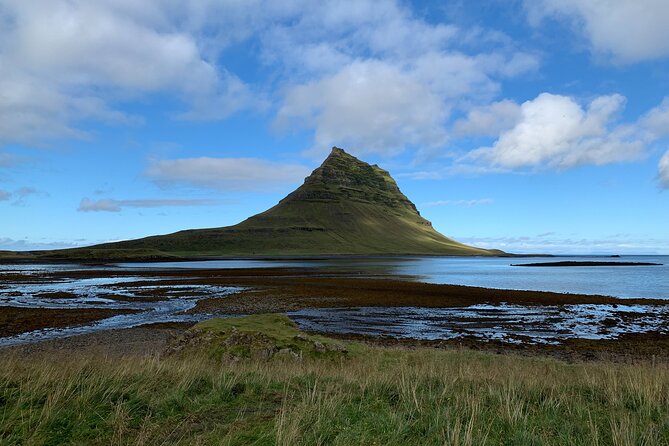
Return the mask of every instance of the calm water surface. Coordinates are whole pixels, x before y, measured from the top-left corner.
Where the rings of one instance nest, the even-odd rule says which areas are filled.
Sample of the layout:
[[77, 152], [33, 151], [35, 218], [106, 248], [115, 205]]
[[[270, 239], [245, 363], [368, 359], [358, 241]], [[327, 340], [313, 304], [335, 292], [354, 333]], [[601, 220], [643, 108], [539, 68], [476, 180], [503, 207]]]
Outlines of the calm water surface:
[[[244, 268], [281, 267], [309, 267], [319, 269], [325, 272], [339, 270], [361, 275], [407, 276], [415, 280], [432, 283], [451, 284], [503, 289], [546, 291], [580, 294], [597, 294], [625, 298], [639, 297], [669, 299], [669, 256], [623, 256], [619, 258], [596, 256], [578, 256], [572, 257], [537, 258], [426, 257], [374, 258], [346, 258], [323, 260], [273, 261], [242, 260], [137, 264], [119, 264], [124, 268]], [[611, 261], [658, 263], [662, 266], [535, 267], [510, 266], [514, 264], [571, 260], [576, 261]]]

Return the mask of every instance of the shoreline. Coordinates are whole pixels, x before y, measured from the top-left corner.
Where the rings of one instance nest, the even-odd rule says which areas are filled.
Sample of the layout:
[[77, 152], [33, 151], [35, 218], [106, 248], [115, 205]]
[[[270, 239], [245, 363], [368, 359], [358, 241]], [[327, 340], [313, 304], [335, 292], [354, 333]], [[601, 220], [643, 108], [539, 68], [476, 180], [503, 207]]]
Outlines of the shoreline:
[[[16, 258], [4, 255], [0, 251], [0, 265], [17, 264], [23, 265], [30, 264], [70, 264], [86, 266], [112, 266], [118, 263], [135, 263], [139, 264], [150, 263], [179, 263], [211, 261], [315, 261], [333, 259], [365, 259], [443, 257], [448, 258], [546, 258], [573, 257], [568, 255], [536, 254], [519, 254], [509, 253], [490, 255], [463, 255], [424, 254], [385, 254], [381, 253], [361, 254], [285, 255], [242, 255], [216, 256], [154, 257], [136, 258], [130, 257], [124, 258], [92, 259], [88, 260], [74, 257], [42, 257], [20, 256]], [[11, 255], [23, 253], [21, 251], [11, 251]], [[607, 258], [611, 256], [604, 255], [600, 256], [587, 256]]]
[[661, 263], [641, 262], [600, 261], [602, 262], [594, 261], [560, 261], [558, 262], [545, 262], [535, 263], [515, 264], [511, 264], [511, 266], [520, 267], [603, 267], [612, 266], [616, 267], [629, 266], [664, 266]]
[[[592, 362], [669, 364], [669, 335], [656, 333], [628, 334], [618, 339], [606, 340], [571, 339], [559, 344], [515, 344], [492, 340], [484, 341], [473, 338], [465, 338], [438, 340], [399, 339], [387, 336], [373, 336], [304, 330], [306, 334], [320, 335], [344, 341], [354, 341], [371, 347], [394, 348], [413, 350], [442, 350], [447, 351], [464, 350], [501, 355], [514, 355], [524, 357], [550, 358], [569, 363]], [[175, 323], [167, 324], [148, 324], [130, 328], [106, 330], [25, 344], [0, 347], [0, 353], [22, 357], [48, 357], [54, 354], [67, 354], [116, 358], [124, 358], [161, 357], [173, 343], [195, 324]]]

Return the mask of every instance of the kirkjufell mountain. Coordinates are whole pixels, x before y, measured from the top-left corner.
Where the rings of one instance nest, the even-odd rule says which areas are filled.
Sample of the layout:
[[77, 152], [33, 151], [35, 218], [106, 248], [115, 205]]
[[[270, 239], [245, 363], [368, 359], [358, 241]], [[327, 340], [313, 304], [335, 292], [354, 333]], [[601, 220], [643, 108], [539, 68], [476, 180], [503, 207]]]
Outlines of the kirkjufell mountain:
[[390, 174], [376, 165], [370, 165], [335, 147], [323, 163], [308, 176], [302, 185], [269, 210], [253, 216], [234, 226], [206, 229], [185, 230], [171, 234], [97, 245], [91, 247], [30, 253], [38, 257], [100, 260], [251, 256], [403, 255], [501, 255], [502, 251], [481, 249], [463, 244], [446, 237], [435, 230], [430, 222], [421, 216], [415, 205], [403, 194]]

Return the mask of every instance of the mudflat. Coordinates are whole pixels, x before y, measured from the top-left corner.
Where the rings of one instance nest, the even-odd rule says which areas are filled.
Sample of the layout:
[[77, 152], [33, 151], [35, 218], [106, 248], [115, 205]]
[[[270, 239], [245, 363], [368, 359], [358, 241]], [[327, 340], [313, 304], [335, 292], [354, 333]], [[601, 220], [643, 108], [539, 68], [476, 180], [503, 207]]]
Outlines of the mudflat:
[[11, 336], [26, 332], [48, 328], [58, 328], [86, 324], [121, 314], [130, 314], [134, 312], [133, 310], [88, 308], [84, 309], [75, 309], [31, 308], [0, 306], [0, 337], [4, 337]]

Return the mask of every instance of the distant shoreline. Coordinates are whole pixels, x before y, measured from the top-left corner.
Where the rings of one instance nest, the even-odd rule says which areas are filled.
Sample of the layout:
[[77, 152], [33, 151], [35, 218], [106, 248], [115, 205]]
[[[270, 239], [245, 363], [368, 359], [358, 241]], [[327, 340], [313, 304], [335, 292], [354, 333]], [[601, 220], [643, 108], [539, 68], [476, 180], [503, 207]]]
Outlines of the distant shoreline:
[[510, 266], [535, 267], [571, 267], [594, 266], [660, 266], [664, 265], [660, 263], [644, 262], [628, 262], [586, 261], [561, 261], [557, 262], [545, 262], [521, 264], [513, 264]]
[[[507, 258], [511, 259], [536, 258], [572, 258], [577, 257], [600, 258], [621, 258], [620, 255], [597, 254], [593, 255], [581, 254], [549, 254], [533, 253], [521, 254], [507, 253], [495, 255], [454, 255], [399, 253], [339, 254], [269, 255], [260, 254], [256, 255], [186, 256], [180, 257], [164, 256], [128, 257], [91, 258], [63, 257], [53, 256], [41, 251], [0, 251], [0, 265], [15, 264], [75, 264], [91, 266], [101, 266], [122, 263], [175, 263], [221, 261], [314, 261], [351, 259], [356, 260], [364, 259], [433, 258]], [[642, 262], [576, 261], [562, 261], [560, 262], [543, 262], [523, 264], [512, 264], [511, 266], [653, 266], [663, 264]], [[622, 257], [655, 256], [648, 254], [629, 254]]]
[[[70, 264], [93, 265], [105, 265], [121, 263], [173, 263], [220, 261], [312, 261], [336, 259], [353, 259], [412, 258], [435, 257], [454, 258], [546, 258], [565, 257], [560, 255], [542, 254], [508, 254], [486, 256], [482, 255], [449, 255], [427, 254], [334, 254], [312, 255], [288, 255], [284, 256], [278, 255], [238, 256], [197, 256], [187, 257], [125, 258], [95, 259], [65, 258], [20, 256], [15, 258], [7, 256], [3, 257], [0, 251], [0, 264]], [[28, 255], [33, 253], [27, 250]]]

